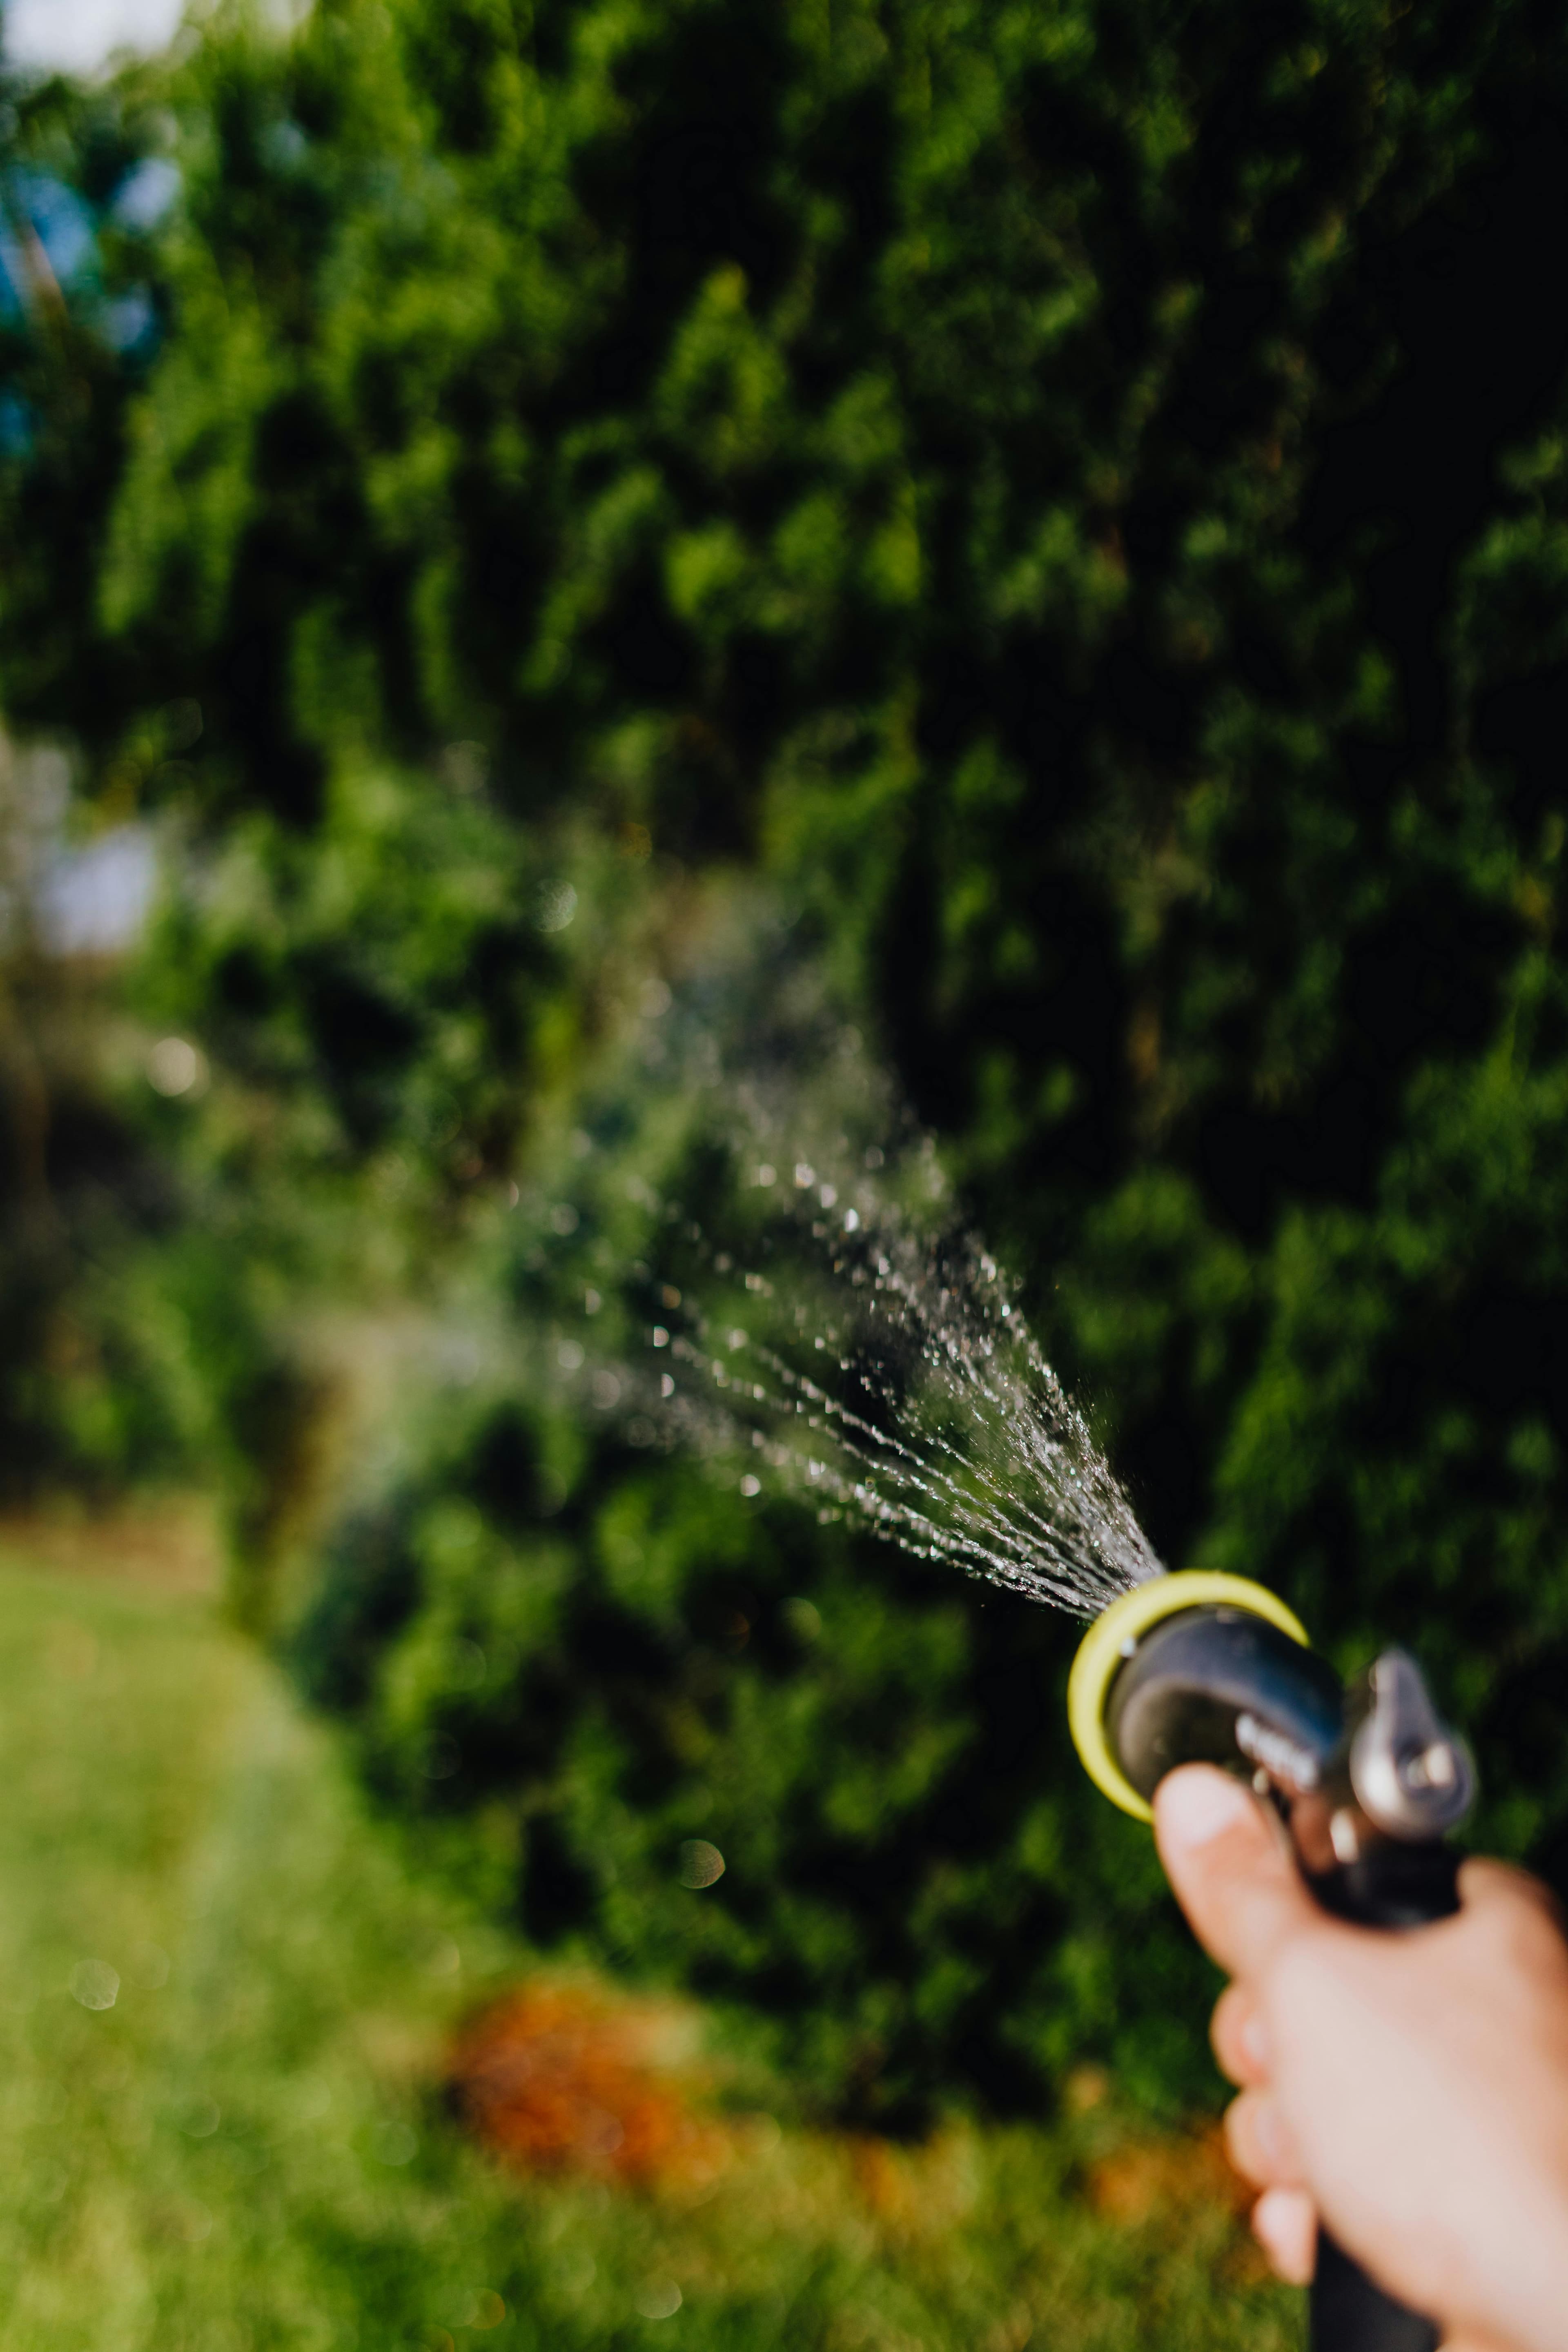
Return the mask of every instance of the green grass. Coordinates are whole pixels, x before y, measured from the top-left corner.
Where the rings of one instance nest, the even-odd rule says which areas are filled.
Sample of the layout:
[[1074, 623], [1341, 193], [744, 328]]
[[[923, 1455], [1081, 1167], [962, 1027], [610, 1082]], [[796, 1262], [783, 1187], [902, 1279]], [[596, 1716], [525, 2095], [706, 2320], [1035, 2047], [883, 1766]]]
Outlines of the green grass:
[[395, 2347], [726, 2352], [1018, 2352], [1027, 2343], [1062, 2352], [1282, 2351], [1299, 2339], [1298, 2300], [1248, 2277], [1234, 2226], [1213, 2200], [1167, 2193], [1130, 2223], [1098, 2213], [1080, 2184], [1128, 2129], [1108, 2105], [1079, 2124], [1041, 2132], [953, 2133], [929, 2151], [889, 2157], [758, 2123], [740, 2136], [743, 2153], [703, 2200], [509, 2178], [463, 2142], [437, 2096], [443, 2034], [477, 1996], [527, 1971], [527, 1957], [413, 1874], [407, 1853], [365, 1813], [328, 1732], [302, 1717], [281, 1681], [197, 1593], [47, 1569], [11, 1549], [0, 1553], [0, 2343], [6, 2352], [395, 2352]]

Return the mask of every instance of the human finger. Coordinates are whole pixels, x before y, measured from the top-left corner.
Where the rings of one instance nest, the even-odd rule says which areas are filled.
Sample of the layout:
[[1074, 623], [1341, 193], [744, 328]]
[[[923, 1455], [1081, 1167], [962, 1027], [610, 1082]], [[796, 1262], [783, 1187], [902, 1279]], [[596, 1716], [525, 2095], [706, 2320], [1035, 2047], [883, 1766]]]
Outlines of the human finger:
[[1254, 2206], [1251, 2218], [1252, 2228], [1276, 2274], [1292, 2286], [1309, 2285], [1315, 2272], [1318, 2218], [1311, 2196], [1301, 2189], [1277, 2187], [1267, 2189]]
[[1491, 1911], [1525, 1905], [1536, 1915], [1546, 1918], [1562, 1935], [1564, 1927], [1563, 1915], [1556, 1897], [1542, 1881], [1516, 1866], [1488, 1857], [1469, 1857], [1459, 1866], [1458, 1887], [1463, 1908], [1473, 1911]]
[[1215, 2006], [1211, 2023], [1211, 2041], [1218, 2065], [1230, 2081], [1242, 2087], [1260, 2085], [1268, 2077], [1268, 2048], [1262, 2022], [1255, 2000], [1247, 1986], [1234, 1982], [1224, 1990]]
[[1153, 1802], [1160, 1858], [1193, 1928], [1209, 1954], [1234, 1976], [1258, 1968], [1287, 1936], [1322, 1922], [1295, 1865], [1248, 1790], [1213, 1766], [1191, 1765], [1173, 1770], [1159, 1785]]
[[1301, 2175], [1294, 2142], [1278, 2105], [1267, 2092], [1248, 2089], [1233, 2101], [1225, 2116], [1226, 2139], [1232, 2162], [1244, 2177], [1260, 2188], [1301, 2186]]

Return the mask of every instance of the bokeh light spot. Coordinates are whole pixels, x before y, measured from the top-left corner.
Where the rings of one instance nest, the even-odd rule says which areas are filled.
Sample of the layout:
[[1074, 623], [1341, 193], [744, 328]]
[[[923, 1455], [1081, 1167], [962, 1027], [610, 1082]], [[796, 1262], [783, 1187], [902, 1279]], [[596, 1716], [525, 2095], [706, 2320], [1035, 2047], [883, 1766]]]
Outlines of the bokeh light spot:
[[171, 1035], [157, 1041], [149, 1051], [146, 1063], [147, 1077], [153, 1089], [166, 1097], [177, 1097], [194, 1090], [205, 1075], [205, 1059], [197, 1048], [185, 1038]]
[[72, 1969], [69, 1983], [71, 1995], [80, 2006], [90, 2011], [102, 2011], [114, 2007], [117, 1999], [121, 1981], [118, 1972], [105, 1961], [90, 1958], [79, 1962]]
[[717, 1846], [705, 1840], [696, 1839], [683, 1842], [680, 1845], [679, 1858], [679, 1879], [683, 1886], [692, 1890], [704, 1889], [715, 1884], [724, 1874], [726, 1867], [724, 1857]]

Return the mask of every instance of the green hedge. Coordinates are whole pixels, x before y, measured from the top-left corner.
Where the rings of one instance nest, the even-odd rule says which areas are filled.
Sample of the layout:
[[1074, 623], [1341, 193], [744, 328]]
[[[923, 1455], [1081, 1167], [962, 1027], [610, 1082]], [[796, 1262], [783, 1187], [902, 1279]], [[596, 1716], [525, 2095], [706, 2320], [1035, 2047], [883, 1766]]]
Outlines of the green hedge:
[[[278, 1184], [278, 1232], [330, 1192], [353, 1238], [378, 1236], [395, 1160], [409, 1283], [441, 1261], [489, 1316], [555, 1314], [486, 1237], [496, 1202], [565, 1130], [639, 952], [678, 975], [700, 878], [759, 867], [942, 1148], [964, 1201], [1018, 1269], [1063, 1369], [1091, 1400], [1162, 1553], [1272, 1578], [1347, 1664], [1391, 1635], [1415, 1641], [1480, 1746], [1489, 1838], [1561, 1874], [1568, 1786], [1562, 1181], [1568, 1040], [1558, 928], [1567, 679], [1564, 331], [1541, 270], [1568, 199], [1562, 33], [1526, 8], [919, 5], [322, 0], [287, 46], [220, 26], [174, 80], [186, 199], [163, 248], [174, 328], [138, 407], [90, 625], [105, 750], [132, 744], [138, 708], [193, 696], [207, 726], [171, 793], [221, 866], [247, 855], [254, 887], [192, 899], [185, 945], [152, 982], [260, 1106], [224, 1181]], [[823, 2097], [905, 2117], [942, 2095], [1029, 2096], [1074, 2048], [1112, 2048], [1146, 2082], [1190, 2084], [1194, 1981], [1142, 1845], [1081, 1786], [1042, 1687], [1062, 1673], [1067, 1631], [771, 1505], [759, 1527], [684, 1470], [560, 1434], [565, 1501], [542, 1513], [524, 1470], [561, 1412], [500, 1375], [379, 1472], [326, 1556], [304, 1649], [314, 1687], [361, 1719], [379, 1778], [535, 1927], [736, 1994], [775, 2019]], [[700, 1899], [672, 1887], [700, 1779], [742, 1864]], [[645, 1180], [660, 1151], [651, 1078], [595, 1147]], [[745, 1584], [757, 1646], [727, 1660], [709, 1623]], [[577, 925], [541, 933], [542, 892], [582, 870]], [[472, 825], [499, 895], [471, 918]], [[827, 1633], [803, 1648], [783, 1604], [809, 1600]], [[439, 1736], [462, 1767], [431, 1780], [418, 1762]]]

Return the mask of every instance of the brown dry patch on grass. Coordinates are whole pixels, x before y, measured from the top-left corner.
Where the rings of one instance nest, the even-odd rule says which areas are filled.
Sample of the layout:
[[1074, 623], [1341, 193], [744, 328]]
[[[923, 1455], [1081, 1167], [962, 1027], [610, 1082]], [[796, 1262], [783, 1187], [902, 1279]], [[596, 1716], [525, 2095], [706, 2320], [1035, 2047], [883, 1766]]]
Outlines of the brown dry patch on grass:
[[687, 2028], [679, 2011], [655, 2004], [615, 2000], [589, 1987], [536, 1982], [510, 1994], [472, 2019], [455, 2039], [448, 2072], [451, 2096], [459, 2116], [479, 2139], [509, 2163], [530, 2172], [587, 2174], [637, 2188], [700, 2188], [729, 2167], [735, 2137], [699, 2107], [701, 2087], [686, 2057]]
[[449, 2100], [469, 2133], [510, 2166], [530, 2174], [595, 2179], [633, 2190], [655, 2190], [695, 2205], [721, 2187], [766, 2209], [775, 2223], [810, 2236], [847, 2234], [864, 2248], [877, 2242], [909, 2248], [944, 2237], [970, 2213], [978, 2192], [978, 2147], [973, 2130], [956, 2126], [916, 2146], [861, 2135], [798, 2130], [782, 2137], [773, 2116], [758, 2114], [715, 2115], [708, 2105], [713, 2086], [692, 2060], [692, 2013], [670, 2004], [636, 2000], [589, 1982], [544, 1979], [517, 1988], [468, 2020], [452, 2042], [447, 2075]]
[[1177, 2214], [1192, 2207], [1218, 2208], [1238, 2220], [1245, 2217], [1256, 2194], [1230, 2165], [1219, 2126], [1209, 2126], [1199, 2131], [1134, 2143], [1104, 2157], [1090, 2168], [1088, 2183], [1089, 2203], [1098, 2215], [1127, 2224], [1137, 2224], [1163, 2214]]
[[973, 2134], [952, 2127], [918, 2145], [897, 2144], [879, 2138], [857, 2137], [840, 2144], [847, 2149], [853, 2179], [862, 2203], [885, 2238], [906, 2242], [943, 2233], [961, 2222], [972, 2208], [976, 2192], [975, 2148]]
[[1090, 2207], [1100, 2217], [1131, 2227], [1163, 2222], [1180, 2225], [1192, 2216], [1222, 2214], [1230, 2223], [1234, 2237], [1225, 2267], [1237, 2284], [1256, 2284], [1269, 2275], [1267, 2261], [1245, 2225], [1257, 2192], [1236, 2170], [1228, 2159], [1222, 2127], [1215, 2123], [1195, 2131], [1128, 2145], [1101, 2158], [1089, 2171], [1087, 2187]]
[[0, 1515], [0, 1548], [15, 1564], [68, 1576], [118, 1580], [167, 1592], [210, 1596], [219, 1589], [222, 1578], [222, 1551], [214, 1507], [205, 1498], [184, 1496], [127, 1504], [98, 1515], [68, 1502]]
[[[766, 2218], [767, 2228], [850, 2248], [857, 2259], [910, 2258], [940, 2270], [995, 2189], [996, 2147], [972, 2126], [956, 2124], [913, 2146], [865, 2135], [805, 2130], [784, 2135], [770, 2116], [715, 2116], [708, 2105], [713, 2086], [693, 2062], [694, 2015], [689, 2009], [631, 1999], [590, 1981], [529, 1982], [473, 2016], [453, 2041], [447, 2074], [451, 2105], [472, 2136], [511, 2168], [563, 2181], [595, 2179], [633, 2192], [654, 2191], [689, 2210], [713, 2202], [711, 2211]], [[1086, 2171], [1083, 2201], [1096, 2221], [1163, 2242], [1200, 2239], [1237, 2286], [1258, 2283], [1268, 2272], [1243, 2223], [1251, 2194], [1229, 2165], [1218, 2126], [1130, 2139], [1102, 2154]], [[1022, 2302], [984, 2338], [984, 2352], [1014, 2352], [1034, 2323]], [[749, 2238], [746, 2227], [726, 2240], [724, 2276], [731, 2276]], [[695, 2288], [704, 2260], [700, 2237], [688, 2246], [686, 2281]], [[1077, 2104], [1098, 2105], [1106, 2093], [1099, 2077]]]

